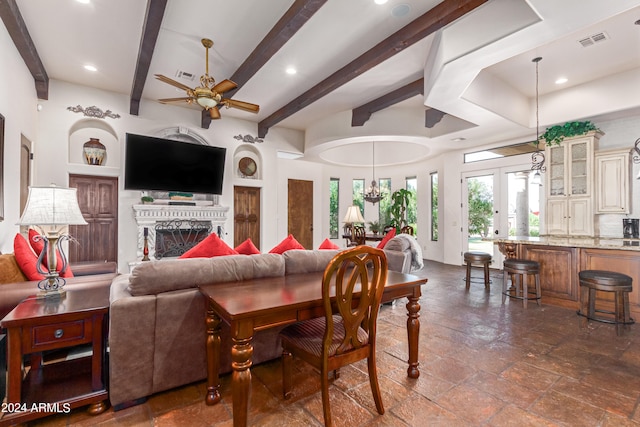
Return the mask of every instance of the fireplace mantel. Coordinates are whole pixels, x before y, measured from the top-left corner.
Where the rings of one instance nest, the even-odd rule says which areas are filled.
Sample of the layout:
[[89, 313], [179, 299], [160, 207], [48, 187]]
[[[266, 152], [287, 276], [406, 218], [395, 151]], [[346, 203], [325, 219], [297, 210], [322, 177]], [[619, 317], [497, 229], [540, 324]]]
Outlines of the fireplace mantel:
[[155, 253], [155, 227], [157, 223], [178, 220], [210, 221], [212, 226], [212, 232], [216, 233], [222, 238], [226, 235], [225, 230], [225, 226], [228, 216], [229, 207], [200, 204], [192, 206], [160, 204], [135, 204], [133, 207], [134, 214], [137, 225], [137, 259], [141, 259], [143, 255], [144, 239], [144, 229], [148, 228], [148, 239], [149, 257], [153, 260]]

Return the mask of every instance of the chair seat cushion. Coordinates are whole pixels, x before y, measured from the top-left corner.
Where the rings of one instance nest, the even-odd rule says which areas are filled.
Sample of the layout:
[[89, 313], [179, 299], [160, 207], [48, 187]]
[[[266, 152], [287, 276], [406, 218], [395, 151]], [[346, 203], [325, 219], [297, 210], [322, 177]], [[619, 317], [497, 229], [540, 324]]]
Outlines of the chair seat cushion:
[[540, 265], [537, 261], [521, 259], [517, 259], [511, 258], [513, 259], [506, 259], [503, 263], [504, 269], [525, 271], [530, 272], [534, 272], [539, 270]]
[[[297, 323], [286, 327], [280, 333], [281, 338], [285, 341], [295, 343], [295, 346], [304, 350], [318, 357], [322, 357], [323, 340], [326, 327], [326, 321], [325, 317], [321, 317]], [[332, 343], [329, 352], [329, 356], [334, 355], [341, 344], [345, 336], [344, 326], [340, 315], [333, 315], [334, 327], [334, 331]], [[358, 334], [358, 339], [363, 345], [368, 343], [368, 333], [363, 329], [359, 327]]]

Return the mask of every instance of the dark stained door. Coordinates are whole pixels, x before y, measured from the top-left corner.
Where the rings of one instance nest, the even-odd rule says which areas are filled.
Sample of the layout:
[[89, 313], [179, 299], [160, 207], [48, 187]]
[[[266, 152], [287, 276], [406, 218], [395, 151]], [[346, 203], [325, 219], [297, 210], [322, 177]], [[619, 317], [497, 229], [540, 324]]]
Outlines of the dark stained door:
[[293, 235], [298, 242], [307, 249], [313, 249], [313, 181], [298, 180], [288, 179], [288, 233]]
[[260, 250], [260, 205], [261, 189], [256, 187], [252, 187], [234, 186], [234, 248], [250, 237], [256, 247]]
[[117, 262], [118, 198], [118, 177], [106, 177], [82, 175], [69, 175], [69, 186], [77, 188], [78, 202], [83, 215], [88, 224], [83, 226], [70, 226], [70, 234], [78, 241], [69, 243], [69, 262], [96, 261], [112, 261]]

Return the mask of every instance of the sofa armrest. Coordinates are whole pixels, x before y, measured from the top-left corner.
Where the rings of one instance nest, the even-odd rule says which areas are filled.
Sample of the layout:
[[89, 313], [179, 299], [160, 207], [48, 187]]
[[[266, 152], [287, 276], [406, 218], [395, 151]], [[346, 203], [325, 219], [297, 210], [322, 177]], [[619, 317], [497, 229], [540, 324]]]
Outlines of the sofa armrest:
[[117, 262], [106, 262], [108, 261], [100, 262], [88, 261], [86, 262], [79, 262], [70, 264], [71, 271], [73, 272], [74, 277], [91, 275], [111, 273], [117, 273]]
[[404, 273], [409, 273], [411, 270], [411, 251], [400, 251], [385, 249], [383, 249], [387, 258], [388, 268], [390, 270], [399, 272]]

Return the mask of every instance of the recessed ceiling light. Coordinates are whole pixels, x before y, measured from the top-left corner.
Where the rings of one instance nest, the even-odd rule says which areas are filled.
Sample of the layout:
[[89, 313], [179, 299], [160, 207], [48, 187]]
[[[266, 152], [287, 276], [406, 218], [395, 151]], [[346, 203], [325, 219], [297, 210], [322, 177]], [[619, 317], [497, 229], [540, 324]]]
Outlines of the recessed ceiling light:
[[291, 66], [289, 67], [287, 67], [286, 72], [287, 74], [292, 75], [296, 74], [297, 72], [296, 68], [295, 68]]
[[467, 139], [463, 137], [459, 137], [457, 138], [452, 139], [453, 142], [459, 142], [464, 141]]
[[98, 70], [97, 69], [95, 66], [91, 65], [85, 65], [84, 67], [86, 70], [94, 72]]
[[376, 4], [380, 5], [384, 4], [389, 0], [374, 0]]
[[567, 78], [563, 77], [559, 78], [555, 81], [555, 84], [559, 84], [558, 85], [566, 83], [568, 80]]
[[75, 0], [79, 3], [85, 4], [89, 4], [90, 2], [90, 0]]

